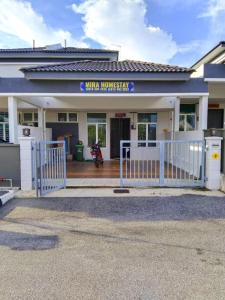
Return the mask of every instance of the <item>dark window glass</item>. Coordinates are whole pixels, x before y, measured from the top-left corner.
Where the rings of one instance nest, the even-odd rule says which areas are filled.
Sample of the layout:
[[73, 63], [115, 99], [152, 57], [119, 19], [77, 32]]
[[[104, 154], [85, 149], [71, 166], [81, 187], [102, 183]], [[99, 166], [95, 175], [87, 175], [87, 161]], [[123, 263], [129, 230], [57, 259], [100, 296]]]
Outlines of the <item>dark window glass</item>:
[[77, 113], [69, 113], [69, 121], [72, 122], [77, 122]]
[[34, 121], [37, 122], [38, 122], [38, 113], [34, 113]]
[[195, 104], [181, 104], [180, 107], [180, 113], [195, 113]]
[[141, 123], [156, 123], [157, 121], [157, 114], [155, 113], [139, 113], [138, 116], [138, 122]]
[[8, 122], [8, 113], [6, 112], [0, 112], [0, 122]]
[[88, 123], [106, 123], [106, 114], [104, 113], [88, 113], [87, 115], [87, 119]]
[[23, 116], [23, 121], [26, 122], [32, 122], [33, 120], [33, 114], [30, 112], [26, 112], [28, 113], [24, 113]]
[[196, 124], [196, 118], [195, 114], [180, 114], [179, 119], [179, 131], [191, 131], [195, 130]]
[[186, 118], [186, 129], [187, 131], [191, 131], [195, 130], [195, 115], [193, 114], [189, 114], [191, 115], [187, 115]]
[[67, 122], [67, 113], [58, 113], [58, 121], [61, 122]]
[[[146, 124], [138, 124], [138, 140], [142, 140], [145, 141], [147, 139], [146, 134]], [[145, 147], [146, 145], [146, 143], [139, 143], [138, 146], [141, 147]]]
[[101, 147], [106, 147], [106, 124], [98, 124], [98, 141]]
[[89, 123], [88, 128], [88, 146], [91, 147], [92, 145], [96, 143], [96, 126], [95, 124], [91, 125]]
[[179, 131], [184, 131], [185, 129], [185, 115], [180, 115], [179, 118]]
[[[148, 140], [154, 141], [155, 139], [156, 141], [156, 124], [148, 124]], [[148, 146], [150, 147], [154, 147], [157, 145], [154, 143], [149, 143]]]
[[9, 125], [7, 122], [5, 125], [5, 136], [7, 143], [9, 140]]

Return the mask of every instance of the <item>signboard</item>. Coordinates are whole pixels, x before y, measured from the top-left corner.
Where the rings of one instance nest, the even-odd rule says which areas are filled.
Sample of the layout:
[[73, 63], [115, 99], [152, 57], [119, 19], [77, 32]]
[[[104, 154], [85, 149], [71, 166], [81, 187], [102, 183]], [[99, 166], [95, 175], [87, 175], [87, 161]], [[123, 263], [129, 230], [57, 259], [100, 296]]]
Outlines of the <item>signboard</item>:
[[129, 93], [134, 92], [134, 82], [126, 81], [82, 81], [84, 82], [80, 82], [80, 88], [81, 92], [97, 92], [114, 93], [119, 92], [117, 93], [125, 92]]
[[209, 109], [218, 108], [220, 107], [220, 105], [216, 103], [212, 103], [208, 104], [208, 107]]

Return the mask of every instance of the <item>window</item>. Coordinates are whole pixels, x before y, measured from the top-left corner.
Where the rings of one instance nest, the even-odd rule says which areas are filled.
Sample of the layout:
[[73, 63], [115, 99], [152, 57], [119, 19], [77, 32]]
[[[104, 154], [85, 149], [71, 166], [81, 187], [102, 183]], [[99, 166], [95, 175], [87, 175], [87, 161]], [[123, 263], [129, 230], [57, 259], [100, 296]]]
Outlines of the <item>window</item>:
[[88, 130], [88, 146], [92, 146], [94, 143], [99, 142], [102, 147], [106, 147], [106, 114], [104, 113], [89, 113], [87, 114]]
[[179, 125], [179, 131], [192, 131], [196, 129], [196, 121], [195, 104], [181, 104], [180, 107]]
[[[144, 141], [151, 140], [156, 140], [156, 130], [157, 118], [157, 114], [155, 113], [139, 113], [138, 116], [138, 140], [142, 140]], [[148, 143], [149, 148], [150, 147], [153, 146], [153, 147], [157, 144], [153, 143]], [[139, 143], [139, 146], [143, 146], [142, 147], [146, 146], [146, 143]]]
[[58, 122], [67, 122], [67, 113], [58, 113]]
[[34, 112], [21, 112], [19, 115], [19, 121], [21, 125], [27, 126], [31, 126], [38, 127], [38, 113]]
[[69, 113], [69, 122], [77, 122], [77, 113]]
[[58, 113], [58, 122], [77, 122], [78, 118], [77, 117], [77, 113], [61, 112], [62, 113]]
[[8, 122], [8, 112], [0, 112], [0, 122]]
[[8, 112], [0, 112], [0, 139], [2, 139], [6, 141], [9, 141], [9, 133], [8, 116]]

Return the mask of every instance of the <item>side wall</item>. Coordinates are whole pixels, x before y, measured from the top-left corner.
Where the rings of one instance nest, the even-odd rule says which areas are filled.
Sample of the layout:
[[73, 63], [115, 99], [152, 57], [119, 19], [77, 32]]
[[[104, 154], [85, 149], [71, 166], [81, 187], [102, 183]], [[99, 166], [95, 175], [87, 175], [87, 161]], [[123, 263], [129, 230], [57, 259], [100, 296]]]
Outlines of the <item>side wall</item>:
[[13, 180], [13, 186], [15, 186], [19, 187], [20, 185], [20, 147], [19, 145], [5, 144], [0, 144], [0, 177], [8, 178]]

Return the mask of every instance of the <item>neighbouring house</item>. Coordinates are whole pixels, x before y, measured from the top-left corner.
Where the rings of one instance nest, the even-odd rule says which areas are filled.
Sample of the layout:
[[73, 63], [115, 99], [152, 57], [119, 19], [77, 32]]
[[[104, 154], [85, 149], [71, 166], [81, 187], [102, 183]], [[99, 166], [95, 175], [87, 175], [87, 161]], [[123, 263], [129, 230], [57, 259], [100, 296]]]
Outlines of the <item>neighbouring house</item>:
[[[199, 78], [204, 78], [204, 80], [208, 85], [209, 96], [208, 101], [208, 107], [207, 128], [221, 129], [225, 129], [225, 41], [222, 41], [217, 45], [194, 64], [192, 67], [195, 71], [191, 76]], [[224, 146], [224, 141], [223, 143], [222, 160], [221, 169], [224, 174], [225, 171]], [[221, 136], [225, 137], [224, 132], [221, 132]]]
[[[0, 49], [0, 139], [7, 140], [13, 143], [18, 143], [24, 128], [29, 128], [33, 137], [37, 140], [66, 140], [68, 158], [72, 161], [76, 158], [75, 145], [79, 139], [84, 143], [84, 160], [91, 160], [90, 146], [95, 142], [100, 140], [104, 159], [109, 162], [117, 160], [120, 156], [120, 140], [143, 141], [175, 140], [190, 141], [203, 140], [203, 131], [209, 127], [223, 128], [224, 124], [225, 82], [225, 43], [221, 43], [190, 68], [146, 62], [126, 60], [122, 61], [118, 60], [119, 55], [117, 51], [97, 49], [83, 49], [70, 47], [64, 48], [60, 45], [54, 45], [37, 48], [13, 49]], [[154, 143], [149, 144], [138, 144], [139, 148], [152, 148], [152, 156], [155, 160], [159, 160], [159, 154]], [[70, 171], [72, 165], [70, 161]]]

